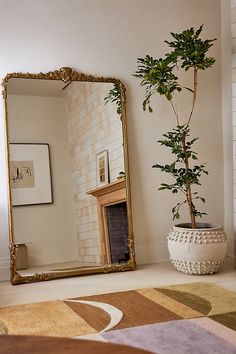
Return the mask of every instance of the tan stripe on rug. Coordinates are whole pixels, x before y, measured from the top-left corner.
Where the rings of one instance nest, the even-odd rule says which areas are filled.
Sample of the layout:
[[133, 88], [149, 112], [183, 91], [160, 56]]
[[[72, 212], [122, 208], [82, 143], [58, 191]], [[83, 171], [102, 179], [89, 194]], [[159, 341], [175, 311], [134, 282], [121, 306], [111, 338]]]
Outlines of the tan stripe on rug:
[[204, 316], [203, 314], [179, 302], [169, 297], [155, 289], [139, 289], [141, 290], [137, 290], [140, 294], [144, 296], [170, 310], [185, 319], [196, 318]]
[[9, 334], [31, 335], [54, 336], [73, 337], [79, 335], [91, 334], [96, 332], [96, 330], [90, 326], [87, 322], [61, 301], [57, 301], [44, 302], [1, 308], [0, 311], [0, 317], [2, 321], [6, 323]]

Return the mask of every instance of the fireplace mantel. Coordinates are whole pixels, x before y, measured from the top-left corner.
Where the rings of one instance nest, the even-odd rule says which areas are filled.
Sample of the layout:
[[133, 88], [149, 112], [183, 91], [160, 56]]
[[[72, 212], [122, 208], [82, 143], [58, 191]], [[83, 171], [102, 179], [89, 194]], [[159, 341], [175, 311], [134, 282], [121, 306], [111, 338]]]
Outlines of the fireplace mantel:
[[126, 202], [126, 182], [124, 178], [121, 179], [106, 185], [87, 191], [87, 195], [88, 194], [96, 197], [98, 214], [99, 222], [100, 235], [101, 239], [102, 256], [101, 263], [111, 263], [111, 258], [109, 238], [108, 231], [106, 215], [106, 207], [119, 203]]
[[96, 197], [99, 197], [103, 195], [108, 194], [110, 193], [124, 188], [124, 190], [126, 186], [125, 184], [125, 180], [126, 179], [122, 178], [116, 181], [105, 185], [88, 191], [87, 194], [90, 194]]

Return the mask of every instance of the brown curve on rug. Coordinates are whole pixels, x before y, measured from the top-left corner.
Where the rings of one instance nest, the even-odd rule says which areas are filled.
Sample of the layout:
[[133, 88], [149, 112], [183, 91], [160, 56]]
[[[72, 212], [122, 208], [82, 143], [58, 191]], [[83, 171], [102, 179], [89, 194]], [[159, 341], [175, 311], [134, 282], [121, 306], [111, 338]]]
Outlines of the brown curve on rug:
[[110, 322], [110, 318], [109, 314], [104, 311], [105, 310], [99, 308], [92, 305], [85, 304], [81, 304], [77, 302], [69, 301], [64, 301], [65, 304], [69, 307], [77, 314], [88, 322], [94, 329], [98, 331], [102, 331]]
[[156, 288], [156, 290], [185, 305], [205, 315], [206, 315], [211, 311], [212, 307], [210, 302], [203, 298], [197, 295], [190, 293], [182, 291], [160, 288]]
[[[76, 300], [96, 301], [109, 304], [115, 307], [123, 312], [123, 318], [120, 323], [112, 329], [120, 329], [132, 327], [141, 326], [147, 324], [158, 323], [170, 321], [183, 319], [183, 318], [151, 300], [148, 299], [135, 291], [128, 291], [122, 292], [98, 295], [76, 298]], [[79, 312], [78, 313], [91, 327], [95, 328], [96, 324], [97, 318], [84, 311], [83, 310], [83, 314]]]

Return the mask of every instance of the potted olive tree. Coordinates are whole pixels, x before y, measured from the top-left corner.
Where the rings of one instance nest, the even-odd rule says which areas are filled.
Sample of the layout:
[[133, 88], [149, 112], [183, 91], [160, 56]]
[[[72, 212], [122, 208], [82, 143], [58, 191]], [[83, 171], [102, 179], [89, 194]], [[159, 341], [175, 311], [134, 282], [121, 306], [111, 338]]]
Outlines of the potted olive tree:
[[[151, 104], [151, 97], [156, 94], [163, 96], [170, 104], [175, 122], [173, 129], [165, 133], [159, 143], [170, 150], [173, 155], [173, 162], [169, 164], [155, 164], [154, 167], [171, 176], [174, 182], [169, 183], [161, 183], [159, 190], [167, 190], [182, 197], [172, 210], [174, 220], [180, 218], [180, 210], [184, 205], [188, 206], [190, 222], [178, 224], [172, 228], [168, 236], [168, 247], [171, 260], [176, 269], [191, 274], [211, 274], [217, 272], [222, 265], [226, 254], [226, 235], [222, 228], [218, 225], [197, 222], [196, 219], [207, 213], [198, 210], [197, 202], [205, 203], [205, 198], [200, 195], [196, 188], [200, 183], [201, 174], [208, 174], [205, 165], [198, 163], [198, 154], [192, 149], [197, 137], [191, 137], [191, 125], [198, 92], [198, 72], [211, 68], [215, 61], [213, 57], [207, 57], [207, 53], [215, 39], [208, 39], [204, 40], [200, 38], [203, 26], [196, 30], [192, 27], [180, 33], [171, 33], [172, 41], [165, 41], [171, 50], [162, 58], [156, 59], [148, 55], [143, 58], [138, 58], [138, 68], [134, 75], [141, 80], [141, 86], [145, 86], [145, 97], [143, 103], [143, 110], [153, 111]], [[191, 96], [191, 106], [190, 111], [184, 122], [180, 119], [174, 98], [176, 94], [181, 94], [186, 89]], [[187, 87], [181, 84], [177, 74], [181, 71], [192, 71], [192, 87]]]

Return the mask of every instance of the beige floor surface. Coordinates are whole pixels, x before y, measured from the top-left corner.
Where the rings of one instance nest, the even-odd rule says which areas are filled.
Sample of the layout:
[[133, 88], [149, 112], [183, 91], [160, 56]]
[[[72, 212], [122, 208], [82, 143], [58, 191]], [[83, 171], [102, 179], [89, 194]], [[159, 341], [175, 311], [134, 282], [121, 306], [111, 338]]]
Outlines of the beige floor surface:
[[136, 271], [123, 272], [119, 273], [103, 274], [69, 278], [50, 281], [27, 284], [17, 285], [12, 286], [9, 282], [0, 282], [0, 306], [7, 306], [42, 301], [69, 298], [69, 297], [90, 295], [134, 289], [162, 286], [172, 284], [188, 283], [195, 282], [211, 282], [230, 290], [236, 291], [236, 269], [233, 268], [232, 260], [227, 259], [225, 265], [218, 274], [206, 276], [192, 276], [176, 271], [169, 262], [165, 263], [138, 266]]

